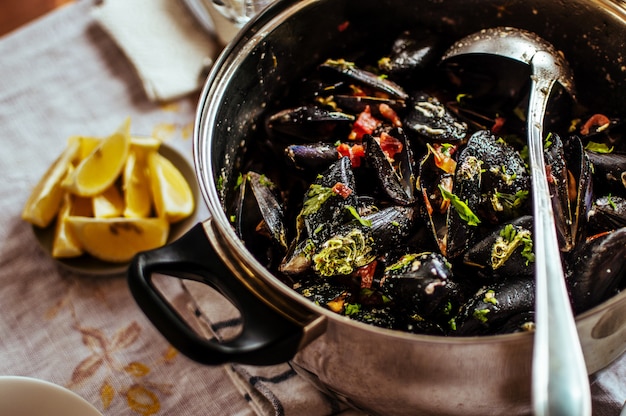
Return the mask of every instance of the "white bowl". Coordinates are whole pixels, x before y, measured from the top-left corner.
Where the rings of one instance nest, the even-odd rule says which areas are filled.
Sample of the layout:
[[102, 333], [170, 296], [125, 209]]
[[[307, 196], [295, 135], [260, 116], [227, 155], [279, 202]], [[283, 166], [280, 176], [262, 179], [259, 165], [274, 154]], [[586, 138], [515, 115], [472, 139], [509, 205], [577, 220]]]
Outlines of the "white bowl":
[[9, 416], [103, 416], [98, 410], [85, 400], [70, 390], [49, 382], [33, 378], [16, 376], [0, 376], [0, 415]]

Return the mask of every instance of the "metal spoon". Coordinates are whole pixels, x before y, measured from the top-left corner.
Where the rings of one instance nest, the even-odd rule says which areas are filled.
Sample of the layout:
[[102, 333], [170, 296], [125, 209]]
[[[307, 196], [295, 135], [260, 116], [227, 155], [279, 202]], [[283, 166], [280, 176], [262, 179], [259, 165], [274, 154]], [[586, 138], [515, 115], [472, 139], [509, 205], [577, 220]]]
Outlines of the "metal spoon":
[[572, 73], [568, 64], [553, 46], [533, 33], [514, 28], [500, 27], [485, 30], [468, 36], [454, 44], [444, 55], [442, 61], [448, 62], [469, 55], [474, 59], [497, 56], [530, 65], [531, 79], [527, 125], [532, 184], [536, 281], [535, 330], [532, 375], [532, 401], [535, 415], [591, 416], [591, 398], [588, 375], [565, 284], [548, 185], [543, 152], [543, 123], [551, 92], [557, 83], [573, 96], [574, 90]]

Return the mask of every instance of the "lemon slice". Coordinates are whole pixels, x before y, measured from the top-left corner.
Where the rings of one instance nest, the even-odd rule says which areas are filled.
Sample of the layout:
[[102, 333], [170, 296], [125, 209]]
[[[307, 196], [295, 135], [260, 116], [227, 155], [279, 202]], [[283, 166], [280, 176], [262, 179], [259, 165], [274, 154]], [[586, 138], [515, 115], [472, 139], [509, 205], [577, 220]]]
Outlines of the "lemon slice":
[[70, 138], [70, 140], [78, 140], [80, 144], [80, 151], [78, 157], [78, 162], [79, 162], [86, 158], [97, 146], [101, 144], [102, 139], [94, 137], [84, 136], [75, 136]]
[[172, 162], [157, 152], [153, 152], [148, 155], [148, 163], [150, 175], [151, 188], [156, 210], [158, 216], [166, 219], [171, 223], [177, 222], [191, 215], [195, 206], [195, 202], [191, 188], [182, 174]]
[[75, 140], [69, 140], [68, 144], [63, 152], [49, 168], [32, 191], [25, 205], [21, 215], [22, 219], [40, 227], [47, 227], [57, 215], [63, 202], [64, 190], [61, 185], [67, 173], [72, 161], [78, 155], [80, 148], [79, 142]]
[[165, 244], [169, 231], [169, 224], [164, 218], [98, 218], [71, 216], [66, 219], [67, 225], [85, 251], [94, 257], [104, 261], [113, 262], [127, 262], [136, 254], [141, 251], [157, 248]]
[[70, 231], [66, 221], [72, 211], [73, 201], [72, 195], [65, 192], [62, 205], [57, 218], [52, 246], [52, 256], [55, 258], [66, 258], [77, 257], [83, 254], [82, 248], [72, 232]]
[[108, 188], [102, 193], [97, 195], [92, 198], [93, 210], [93, 216], [97, 218], [104, 218], [121, 217], [124, 210], [124, 201], [121, 193], [115, 184]]
[[131, 149], [141, 153], [142, 155], [146, 155], [149, 152], [158, 150], [160, 148], [161, 142], [160, 140], [152, 137], [131, 137]]
[[90, 154], [83, 159], [69, 177], [62, 183], [66, 190], [80, 196], [93, 196], [101, 193], [113, 184], [122, 170], [126, 161], [130, 146], [130, 121], [127, 119], [123, 125], [114, 133], [110, 136], [104, 139], [94, 148]]
[[123, 217], [136, 218], [148, 217], [152, 212], [152, 197], [147, 159], [148, 155], [158, 150], [161, 143], [159, 140], [152, 138], [139, 138], [133, 137], [131, 140], [131, 149], [125, 167], [123, 175], [123, 184], [125, 208], [123, 213]]

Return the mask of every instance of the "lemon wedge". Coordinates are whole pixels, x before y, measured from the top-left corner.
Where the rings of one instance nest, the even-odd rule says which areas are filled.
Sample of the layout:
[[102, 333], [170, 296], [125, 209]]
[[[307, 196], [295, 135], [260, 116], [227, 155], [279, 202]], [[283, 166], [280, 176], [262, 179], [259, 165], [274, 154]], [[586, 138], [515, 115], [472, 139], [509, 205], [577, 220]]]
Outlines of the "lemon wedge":
[[150, 187], [149, 168], [148, 170], [147, 158], [149, 154], [155, 152], [159, 149], [161, 142], [153, 138], [137, 138], [133, 137], [131, 141], [131, 149], [125, 167], [123, 175], [123, 185], [125, 208], [123, 214], [124, 217], [135, 218], [149, 217], [152, 212], [152, 193]]
[[161, 142], [160, 140], [152, 137], [131, 137], [131, 149], [141, 153], [144, 155], [152, 151], [156, 151], [160, 148]]
[[71, 216], [66, 219], [67, 225], [85, 251], [94, 257], [104, 261], [120, 263], [130, 261], [134, 255], [141, 251], [157, 248], [165, 244], [169, 231], [169, 224], [164, 218], [99, 218]]
[[61, 184], [66, 176], [72, 162], [78, 154], [80, 149], [80, 143], [75, 140], [69, 140], [68, 144], [63, 152], [49, 168], [37, 184], [31, 193], [25, 205], [21, 215], [22, 219], [40, 227], [47, 227], [57, 215], [63, 202], [64, 189], [62, 188]]
[[69, 217], [72, 210], [73, 202], [73, 196], [65, 192], [62, 205], [57, 218], [52, 246], [52, 256], [55, 258], [69, 258], [79, 256], [83, 254], [82, 248], [72, 232], [69, 229], [66, 220]]
[[93, 196], [103, 192], [113, 184], [124, 167], [130, 147], [130, 121], [128, 118], [123, 125], [116, 132], [104, 139], [81, 161], [73, 172], [63, 183], [65, 189], [74, 194], [81, 196]]
[[121, 193], [115, 184], [108, 188], [102, 193], [92, 197], [93, 211], [93, 216], [97, 218], [104, 218], [121, 217], [124, 210], [124, 201]]
[[195, 206], [195, 203], [191, 187], [182, 174], [171, 161], [157, 152], [153, 152], [148, 155], [148, 165], [150, 173], [150, 178], [151, 188], [156, 210], [158, 216], [166, 219], [171, 223], [177, 222], [191, 215]]
[[69, 139], [72, 140], [78, 140], [80, 144], [80, 151], [78, 157], [78, 162], [79, 162], [86, 158], [102, 141], [102, 139], [94, 137], [86, 136], [74, 136]]

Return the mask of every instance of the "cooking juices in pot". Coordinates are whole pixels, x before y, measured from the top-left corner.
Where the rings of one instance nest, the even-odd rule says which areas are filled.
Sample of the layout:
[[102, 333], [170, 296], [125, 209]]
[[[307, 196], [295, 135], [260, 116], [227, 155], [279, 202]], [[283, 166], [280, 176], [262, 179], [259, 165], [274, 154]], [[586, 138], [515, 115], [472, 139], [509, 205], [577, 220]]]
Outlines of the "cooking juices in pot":
[[[436, 38], [426, 34], [403, 33], [382, 56], [329, 57], [291, 89], [279, 108], [268, 109], [255, 138], [246, 143], [239, 182], [229, 193], [231, 222], [251, 253], [281, 280], [314, 303], [350, 318], [379, 326], [416, 333], [461, 336], [527, 331], [533, 329], [534, 289], [533, 223], [525, 125], [527, 83], [502, 86], [495, 77], [477, 76], [470, 61], [443, 67], [438, 64], [443, 49]], [[544, 151], [566, 278], [574, 312], [582, 313], [623, 288], [623, 251], [626, 246], [626, 145], [623, 138], [624, 125], [610, 109], [587, 108], [559, 90], [552, 98]], [[522, 82], [530, 75], [514, 63], [503, 69], [501, 61], [493, 71], [518, 71]]]

